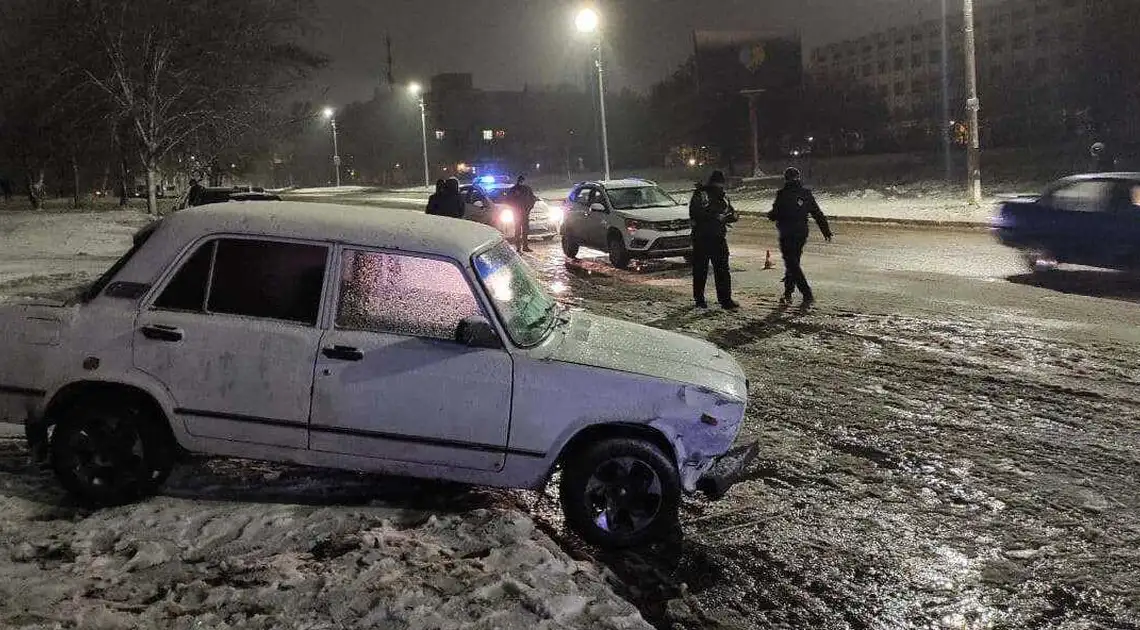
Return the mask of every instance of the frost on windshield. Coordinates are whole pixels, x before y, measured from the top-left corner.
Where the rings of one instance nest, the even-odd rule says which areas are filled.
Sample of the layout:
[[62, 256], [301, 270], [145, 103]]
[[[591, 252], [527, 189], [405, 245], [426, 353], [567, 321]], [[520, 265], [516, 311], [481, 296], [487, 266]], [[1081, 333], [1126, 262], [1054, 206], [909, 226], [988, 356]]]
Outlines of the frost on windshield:
[[543, 341], [553, 323], [557, 303], [545, 293], [523, 261], [509, 245], [505, 242], [475, 257], [474, 262], [477, 273], [513, 341], [520, 346], [531, 346]]
[[483, 315], [469, 284], [455, 264], [440, 260], [349, 250], [343, 254], [339, 305], [336, 322], [339, 329], [387, 333], [450, 340], [454, 340], [459, 323], [466, 317]]

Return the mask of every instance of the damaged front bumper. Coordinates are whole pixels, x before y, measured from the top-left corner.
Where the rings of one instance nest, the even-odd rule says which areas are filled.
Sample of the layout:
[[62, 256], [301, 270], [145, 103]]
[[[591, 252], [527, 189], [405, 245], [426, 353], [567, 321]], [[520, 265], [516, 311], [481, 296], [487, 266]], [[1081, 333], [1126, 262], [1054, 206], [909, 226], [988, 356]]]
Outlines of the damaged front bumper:
[[732, 486], [744, 479], [747, 470], [758, 457], [760, 450], [758, 442], [753, 442], [730, 450], [723, 455], [715, 459], [713, 465], [696, 481], [696, 489], [704, 494], [712, 500], [718, 500], [724, 497]]

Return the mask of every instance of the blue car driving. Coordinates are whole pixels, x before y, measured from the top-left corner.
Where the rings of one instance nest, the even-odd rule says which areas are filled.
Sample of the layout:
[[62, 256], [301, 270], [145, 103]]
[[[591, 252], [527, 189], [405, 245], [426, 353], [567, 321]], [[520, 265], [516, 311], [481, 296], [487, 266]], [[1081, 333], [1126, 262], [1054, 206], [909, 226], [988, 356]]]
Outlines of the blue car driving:
[[1054, 183], [1041, 196], [1010, 199], [1000, 204], [993, 225], [994, 234], [1002, 244], [1022, 251], [1034, 272], [1063, 263], [1119, 270], [1140, 271], [1140, 173], [1095, 173], [1065, 178]]

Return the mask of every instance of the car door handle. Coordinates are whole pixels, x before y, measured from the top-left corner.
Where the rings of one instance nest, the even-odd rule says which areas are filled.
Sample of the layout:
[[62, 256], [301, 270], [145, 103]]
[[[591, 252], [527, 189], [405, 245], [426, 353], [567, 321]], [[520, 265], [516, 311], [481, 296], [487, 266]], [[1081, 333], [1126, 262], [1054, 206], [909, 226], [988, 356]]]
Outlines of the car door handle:
[[179, 342], [183, 340], [184, 334], [182, 330], [175, 327], [163, 325], [149, 325], [144, 327], [140, 330], [145, 338], [152, 340], [170, 342]]
[[364, 353], [357, 348], [345, 346], [325, 347], [322, 352], [327, 358], [345, 361], [361, 361], [364, 357]]

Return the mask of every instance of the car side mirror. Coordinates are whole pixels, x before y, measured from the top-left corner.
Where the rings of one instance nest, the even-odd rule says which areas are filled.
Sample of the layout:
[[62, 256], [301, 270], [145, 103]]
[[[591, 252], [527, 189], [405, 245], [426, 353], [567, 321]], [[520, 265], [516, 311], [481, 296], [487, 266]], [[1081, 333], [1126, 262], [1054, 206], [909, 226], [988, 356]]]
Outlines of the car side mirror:
[[478, 200], [473, 203], [473, 206], [477, 208], [482, 209], [484, 208], [484, 203], [480, 200]]
[[599, 212], [603, 213], [607, 212], [606, 206], [601, 203], [592, 203], [589, 208], [591, 212]]
[[459, 323], [456, 333], [456, 341], [462, 344], [472, 348], [499, 349], [503, 347], [500, 338], [491, 323], [485, 318], [481, 316], [472, 316], [464, 319]]

